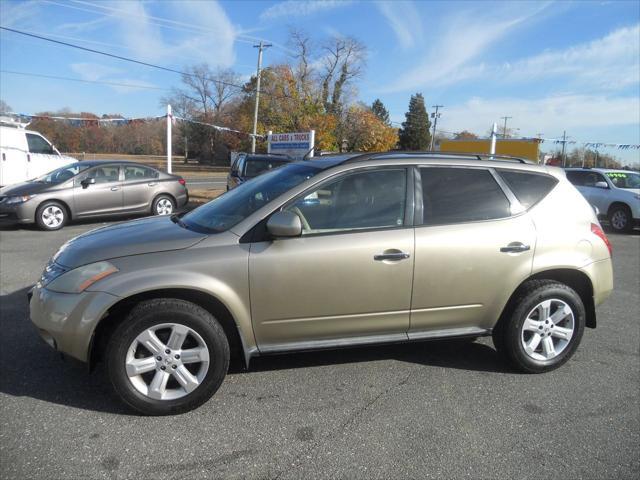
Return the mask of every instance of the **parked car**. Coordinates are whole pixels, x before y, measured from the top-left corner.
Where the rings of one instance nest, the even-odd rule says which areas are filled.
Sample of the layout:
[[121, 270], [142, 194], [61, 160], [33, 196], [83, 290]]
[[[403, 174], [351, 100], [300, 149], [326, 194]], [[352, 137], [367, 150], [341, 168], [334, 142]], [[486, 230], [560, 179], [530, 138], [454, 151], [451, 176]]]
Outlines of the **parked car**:
[[16, 184], [42, 175], [55, 169], [77, 161], [71, 157], [61, 155], [55, 147], [43, 136], [37, 132], [14, 126], [10, 126], [6, 123], [0, 123], [0, 187]]
[[0, 219], [5, 223], [10, 222], [26, 224], [35, 222], [42, 230], [58, 230], [71, 220], [101, 216], [129, 215], [147, 213], [158, 215], [168, 215], [188, 203], [188, 193], [184, 179], [178, 176], [166, 174], [148, 166], [130, 162], [118, 161], [84, 161], [68, 165], [26, 182], [16, 185], [0, 189]]
[[281, 155], [263, 154], [245, 154], [243, 153], [238, 155], [231, 167], [227, 179], [227, 191], [232, 189], [244, 182], [261, 174], [267, 171], [281, 166], [292, 161], [289, 157]]
[[124, 402], [143, 414], [160, 415], [188, 411], [208, 400], [222, 384], [232, 355], [247, 367], [254, 356], [295, 351], [448, 338], [492, 336], [496, 347], [516, 369], [534, 374], [562, 366], [576, 351], [585, 327], [596, 328], [596, 308], [612, 291], [611, 247], [590, 205], [566, 179], [561, 169], [508, 160], [480, 160], [475, 155], [386, 153], [338, 156], [288, 164], [263, 175], [186, 214], [138, 220], [94, 230], [69, 241], [53, 256], [30, 295], [30, 316], [43, 338], [55, 349], [92, 365], [105, 360], [111, 383]]
[[611, 228], [617, 232], [629, 232], [636, 226], [640, 225], [640, 173], [624, 170], [593, 168], [567, 168], [566, 173], [568, 179], [593, 206], [597, 207], [600, 217], [607, 219]]

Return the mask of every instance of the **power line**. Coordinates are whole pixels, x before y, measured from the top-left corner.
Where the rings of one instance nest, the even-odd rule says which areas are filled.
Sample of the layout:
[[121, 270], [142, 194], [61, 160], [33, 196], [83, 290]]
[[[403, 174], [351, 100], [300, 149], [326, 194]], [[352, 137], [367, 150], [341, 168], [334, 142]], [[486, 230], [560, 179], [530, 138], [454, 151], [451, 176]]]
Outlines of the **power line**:
[[[61, 45], [100, 55], [106, 56], [112, 58], [165, 71], [185, 76], [198, 78], [197, 76], [191, 73], [178, 70], [122, 56], [70, 43], [23, 31], [3, 26], [0, 26], [0, 29], [7, 31]], [[235, 84], [211, 77], [206, 77], [211, 81], [241, 90], [245, 90], [244, 86]], [[286, 99], [290, 97], [277, 95], [266, 92], [263, 94], [276, 98], [281, 98]]]
[[76, 78], [58, 76], [41, 74], [36, 73], [7, 70], [1, 69], [0, 73], [45, 78], [60, 80], [80, 82], [82, 83], [99, 84], [132, 88], [154, 90], [162, 90], [166, 91], [171, 89], [166, 88], [143, 85], [95, 80], [88, 80]]

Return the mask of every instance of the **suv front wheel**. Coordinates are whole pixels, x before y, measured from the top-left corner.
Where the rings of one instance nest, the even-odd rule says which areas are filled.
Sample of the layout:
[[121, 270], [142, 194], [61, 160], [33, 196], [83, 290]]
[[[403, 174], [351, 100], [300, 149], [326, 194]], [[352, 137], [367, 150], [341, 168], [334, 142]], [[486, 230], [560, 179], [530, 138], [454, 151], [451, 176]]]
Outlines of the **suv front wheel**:
[[585, 327], [585, 308], [579, 295], [571, 288], [564, 284], [550, 280], [534, 280], [524, 284], [504, 316], [494, 330], [494, 343], [497, 349], [506, 356], [516, 368], [527, 373], [540, 373], [556, 369], [569, 360], [579, 345]]
[[140, 413], [147, 415], [162, 415], [182, 413], [196, 408], [211, 398], [220, 386], [227, 372], [229, 363], [229, 346], [223, 328], [209, 312], [190, 302], [178, 299], [153, 299], [139, 303], [133, 308], [127, 317], [111, 335], [106, 352], [108, 374], [115, 390], [126, 403]]

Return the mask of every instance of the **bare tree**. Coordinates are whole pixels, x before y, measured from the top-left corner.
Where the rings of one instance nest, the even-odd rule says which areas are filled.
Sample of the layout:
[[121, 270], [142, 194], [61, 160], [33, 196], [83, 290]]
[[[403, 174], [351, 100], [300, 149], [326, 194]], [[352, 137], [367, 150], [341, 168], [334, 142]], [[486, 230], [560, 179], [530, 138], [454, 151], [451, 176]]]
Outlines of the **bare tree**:
[[322, 77], [321, 98], [326, 110], [331, 113], [339, 113], [342, 106], [344, 89], [349, 82], [363, 73], [366, 62], [366, 46], [352, 37], [341, 37], [335, 36], [322, 48], [325, 53]]
[[3, 100], [0, 99], [0, 113], [7, 113], [12, 112], [12, 108]]
[[307, 34], [299, 30], [291, 29], [289, 42], [294, 52], [291, 56], [298, 61], [294, 69], [295, 77], [299, 94], [307, 98], [311, 95], [311, 76], [313, 72], [311, 61], [313, 54], [313, 45], [311, 40]]

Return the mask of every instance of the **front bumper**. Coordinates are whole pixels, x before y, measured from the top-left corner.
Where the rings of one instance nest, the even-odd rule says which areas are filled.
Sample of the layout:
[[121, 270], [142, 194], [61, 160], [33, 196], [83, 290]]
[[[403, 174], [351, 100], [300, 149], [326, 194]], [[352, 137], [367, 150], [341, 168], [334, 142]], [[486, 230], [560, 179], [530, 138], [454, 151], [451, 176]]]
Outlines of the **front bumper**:
[[88, 361], [89, 349], [95, 328], [110, 307], [120, 298], [104, 292], [92, 292], [86, 291], [79, 294], [67, 294], [55, 292], [37, 285], [29, 293], [29, 305], [31, 322], [37, 327], [41, 337], [51, 346], [59, 351], [84, 362]]
[[9, 205], [0, 202], [0, 223], [19, 223], [23, 224], [35, 222], [35, 211], [37, 207], [33, 199], [22, 203]]

